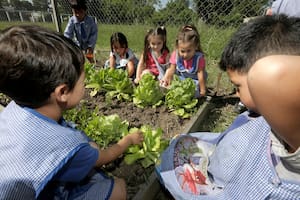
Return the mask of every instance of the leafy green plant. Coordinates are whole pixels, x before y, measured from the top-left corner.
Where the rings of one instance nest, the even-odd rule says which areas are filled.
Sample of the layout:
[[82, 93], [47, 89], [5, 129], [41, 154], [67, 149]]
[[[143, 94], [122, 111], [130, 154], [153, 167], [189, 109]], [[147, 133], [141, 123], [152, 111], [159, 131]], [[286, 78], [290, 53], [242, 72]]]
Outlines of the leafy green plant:
[[164, 95], [161, 90], [159, 83], [155, 78], [154, 76], [149, 73], [144, 75], [143, 75], [140, 81], [138, 87], [134, 88], [133, 99], [133, 103], [137, 106], [143, 108], [147, 106], [151, 106], [155, 107], [163, 104], [163, 100]]
[[83, 130], [87, 125], [90, 120], [95, 116], [97, 111], [95, 109], [93, 110], [87, 107], [87, 102], [84, 100], [82, 100], [80, 104], [76, 107], [70, 110], [68, 110], [63, 113], [63, 117], [68, 121], [75, 123], [77, 129], [79, 130]]
[[[138, 128], [134, 127], [129, 130], [129, 125], [128, 121], [122, 119], [116, 114], [105, 116], [99, 116], [95, 110], [91, 113], [87, 111], [86, 107], [81, 107], [79, 108], [73, 109], [65, 113], [65, 118], [69, 121], [75, 120], [73, 122], [80, 120], [79, 126], [76, 127], [80, 130], [83, 130], [86, 134], [102, 148], [108, 147], [109, 145], [118, 141], [123, 137], [128, 134], [138, 130]], [[144, 139], [142, 146], [136, 145], [131, 145], [125, 153], [124, 161], [128, 164], [132, 164], [136, 162], [141, 162], [142, 166], [146, 168], [153, 164], [155, 164], [159, 157], [161, 153], [168, 145], [169, 140], [162, 138], [163, 132], [161, 128], [153, 129], [148, 125], [143, 125], [140, 129], [143, 133]]]
[[101, 69], [95, 72], [90, 79], [90, 81], [86, 86], [86, 88], [90, 88], [93, 90], [90, 94], [91, 96], [95, 96], [98, 92], [102, 90], [106, 92], [106, 98], [110, 99], [115, 98], [119, 100], [131, 100], [131, 96], [133, 93], [133, 86], [134, 88], [132, 81], [128, 77], [127, 71], [126, 70], [118, 69], [113, 69], [108, 68], [104, 69]]
[[193, 112], [195, 112], [198, 101], [199, 100], [195, 98], [195, 91], [196, 87], [192, 79], [191, 78], [187, 78], [183, 80], [179, 80], [181, 79], [176, 75], [174, 75], [174, 77], [169, 89], [165, 97], [165, 102], [168, 108], [175, 114], [182, 117], [183, 118], [187, 118], [191, 116]]
[[[138, 161], [141, 162], [142, 166], [146, 168], [156, 163], [162, 151], [165, 150], [168, 145], [169, 141], [163, 138], [162, 137], [163, 132], [161, 128], [153, 129], [149, 126], [148, 125], [144, 125], [139, 129], [143, 132], [144, 138], [144, 140], [142, 146], [136, 145], [129, 147], [124, 158], [124, 160], [127, 164], [131, 164]], [[136, 131], [137, 129], [138, 128], [133, 128], [128, 132]]]
[[88, 62], [85, 62], [84, 66], [85, 76], [85, 83], [96, 82], [92, 79], [96, 77], [93, 76], [95, 75], [97, 70], [96, 69], [94, 66], [95, 65]]
[[111, 144], [116, 142], [120, 140], [122, 136], [127, 134], [128, 132], [129, 123], [125, 120], [121, 120], [121, 119], [118, 115], [114, 114], [112, 115], [104, 116], [94, 115], [91, 120], [87, 123], [87, 126], [83, 129], [86, 134], [91, 138], [102, 148], [108, 147]]

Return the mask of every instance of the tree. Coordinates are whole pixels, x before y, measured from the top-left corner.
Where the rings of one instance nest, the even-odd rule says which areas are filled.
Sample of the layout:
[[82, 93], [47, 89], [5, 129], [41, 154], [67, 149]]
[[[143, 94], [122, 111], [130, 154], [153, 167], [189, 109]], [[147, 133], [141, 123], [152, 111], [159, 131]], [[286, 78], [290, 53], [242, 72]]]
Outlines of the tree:
[[3, 6], [10, 6], [14, 8], [16, 10], [32, 10], [32, 4], [30, 2], [26, 1], [14, 0], [10, 0], [10, 3], [8, 3], [8, 1], [3, 0], [1, 1], [0, 2], [1, 8], [3, 8]]
[[95, 11], [95, 7], [94, 5], [96, 5], [97, 12], [93, 12], [93, 13], [97, 13], [97, 17], [101, 22], [106, 23], [120, 23], [124, 24], [143, 23], [152, 16], [155, 10], [154, 5], [159, 1], [155, 0], [125, 0], [127, 1], [121, 0], [104, 0], [100, 2], [96, 3], [95, 0], [91, 1], [91, 5], [93, 4], [93, 8]]
[[205, 22], [209, 24], [220, 26], [236, 26], [243, 22], [244, 17], [250, 17], [260, 15], [261, 7], [265, 4], [267, 0], [255, 0], [257, 1], [249, 0], [242, 0], [244, 1], [236, 0], [205, 0], [197, 1], [199, 0], [194, 0], [195, 9], [199, 17]]
[[180, 25], [189, 23], [193, 23], [196, 16], [197, 16], [195, 12], [191, 9], [189, 7], [189, 1], [187, 0], [175, 0], [167, 3], [165, 8], [162, 9], [156, 12], [155, 13], [152, 19], [152, 23], [155, 24], [165, 25], [169, 24], [176, 25]]
[[34, 10], [39, 11], [47, 11], [48, 7], [48, 0], [32, 0], [33, 4], [33, 6]]

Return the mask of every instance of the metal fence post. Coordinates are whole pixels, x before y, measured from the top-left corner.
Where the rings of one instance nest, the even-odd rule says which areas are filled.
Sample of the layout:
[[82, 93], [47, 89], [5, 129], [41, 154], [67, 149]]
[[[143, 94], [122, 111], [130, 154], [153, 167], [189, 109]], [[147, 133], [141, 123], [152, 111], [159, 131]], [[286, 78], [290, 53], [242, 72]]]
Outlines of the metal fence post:
[[23, 19], [21, 11], [19, 11], [19, 16], [22, 23], [23, 21]]
[[7, 19], [10, 23], [10, 20], [11, 22], [9, 14], [6, 10], [5, 14], [6, 12]]
[[57, 6], [57, 1], [55, 0], [51, 0], [51, 4], [53, 12], [54, 20], [56, 27], [56, 29], [58, 32], [62, 32], [61, 21], [58, 17], [59, 16]]

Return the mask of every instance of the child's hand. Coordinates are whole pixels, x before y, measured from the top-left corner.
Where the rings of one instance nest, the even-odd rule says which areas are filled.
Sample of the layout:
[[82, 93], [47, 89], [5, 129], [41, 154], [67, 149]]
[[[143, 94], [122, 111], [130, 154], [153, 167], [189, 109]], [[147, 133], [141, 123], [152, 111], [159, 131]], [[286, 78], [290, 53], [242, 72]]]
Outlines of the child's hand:
[[170, 84], [170, 80], [166, 79], [162, 79], [161, 81], [160, 79], [160, 86], [167, 88], [168, 88], [168, 87]]
[[93, 49], [91, 48], [87, 48], [86, 53], [87, 54], [93, 54]]
[[133, 145], [134, 144], [140, 144], [142, 143], [144, 139], [143, 134], [141, 131], [138, 131], [134, 132], [125, 136], [126, 138], [127, 139], [131, 141], [129, 142]]
[[205, 97], [206, 93], [206, 91], [200, 91], [200, 97]]
[[92, 48], [88, 48], [86, 51], [86, 55], [85, 55], [88, 60], [90, 63], [94, 63], [95, 61], [94, 62], [94, 57]]
[[135, 84], [138, 84], [140, 80], [139, 78], [135, 78], [134, 81]]

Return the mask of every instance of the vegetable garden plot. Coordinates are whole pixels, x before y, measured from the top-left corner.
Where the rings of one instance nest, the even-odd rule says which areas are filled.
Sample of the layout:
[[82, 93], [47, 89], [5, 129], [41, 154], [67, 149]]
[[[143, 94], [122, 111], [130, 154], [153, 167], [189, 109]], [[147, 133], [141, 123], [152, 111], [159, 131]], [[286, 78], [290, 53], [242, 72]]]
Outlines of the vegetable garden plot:
[[87, 87], [85, 99], [77, 108], [66, 113], [65, 118], [78, 124], [78, 128], [84, 131], [99, 144], [103, 148], [118, 141], [121, 137], [129, 132], [133, 129], [142, 129], [144, 136], [144, 141], [142, 147], [134, 146], [129, 148], [127, 152], [119, 159], [103, 167], [107, 172], [118, 177], [124, 178], [128, 184], [129, 200], [139, 190], [139, 186], [145, 183], [152, 172], [154, 165], [160, 154], [166, 147], [170, 138], [181, 133], [190, 120], [190, 117], [195, 114], [200, 105], [203, 103], [194, 98], [195, 85], [191, 80], [181, 81], [175, 78], [174, 83], [168, 90], [160, 88], [159, 83], [152, 75], [144, 75], [139, 85], [134, 85], [127, 75], [126, 71], [120, 70], [102, 69], [96, 69], [90, 66], [86, 66], [86, 75]]
[[[131, 84], [131, 82], [124, 81], [124, 83], [111, 88], [116, 88], [114, 92], [110, 90], [110, 92], [100, 89], [101, 84], [95, 94], [91, 96], [92, 93], [95, 92], [95, 88], [90, 88], [86, 90], [86, 96], [82, 103], [75, 109], [65, 115], [66, 118], [78, 124], [80, 130], [81, 129], [86, 130], [86, 132], [93, 133], [99, 128], [97, 123], [103, 120], [104, 116], [114, 122], [122, 123], [126, 124], [125, 128], [121, 126], [112, 125], [112, 128], [106, 136], [100, 137], [111, 140], [110, 142], [98, 140], [98, 143], [102, 146], [108, 145], [119, 138], [122, 135], [117, 136], [117, 130], [129, 129], [134, 127], [141, 128], [146, 124], [151, 131], [155, 131], [160, 128], [162, 131], [161, 139], [169, 139], [178, 134], [181, 134], [191, 119], [180, 116], [173, 113], [175, 109], [171, 109], [164, 103], [157, 106], [145, 105], [147, 106], [138, 106], [131, 100], [126, 100], [126, 97], [130, 97], [130, 95], [123, 95], [120, 89], [127, 85]], [[130, 165], [126, 164], [124, 160], [125, 155], [109, 165], [104, 166], [104, 168], [109, 174], [126, 179], [128, 187], [128, 199], [132, 199], [140, 189], [140, 187], [149, 181], [148, 177], [152, 174], [154, 164], [147, 164], [143, 166], [141, 162], [143, 159]], [[195, 112], [185, 112], [187, 113], [194, 114], [204, 102], [198, 102], [195, 107]], [[87, 80], [91, 80], [91, 78], [95, 72], [91, 70], [92, 71], [86, 73]], [[120, 74], [114, 78], [127, 77]], [[156, 88], [156, 85], [150, 82], [145, 85], [152, 85]], [[116, 115], [119, 117], [111, 117], [111, 115]], [[133, 92], [134, 95], [134, 90], [127, 90]], [[107, 86], [111, 86], [109, 83]]]
[[[129, 127], [142, 127], [146, 124], [149, 129], [156, 130], [159, 128], [163, 131], [162, 137], [166, 138], [170, 138], [178, 134], [183, 133], [187, 129], [192, 118], [183, 119], [180, 117], [168, 111], [167, 106], [161, 106], [154, 108], [150, 107], [140, 108], [133, 104], [133, 102], [128, 102], [120, 101], [116, 99], [110, 101], [109, 103], [105, 101], [105, 94], [100, 93], [92, 98], [89, 95], [89, 91], [87, 91], [87, 99], [86, 104], [92, 112], [95, 108], [100, 113], [106, 116], [117, 115], [123, 120], [120, 121], [127, 120]], [[153, 173], [154, 167], [154, 163], [151, 165], [145, 168], [141, 162], [143, 159], [134, 163], [130, 165], [125, 163], [124, 159], [126, 155], [124, 155], [114, 162], [104, 167], [107, 172], [112, 175], [123, 178], [126, 180], [128, 192], [128, 199], [132, 199], [138, 192], [142, 188], [148, 183], [150, 175]], [[157, 152], [153, 152], [155, 155]]]

